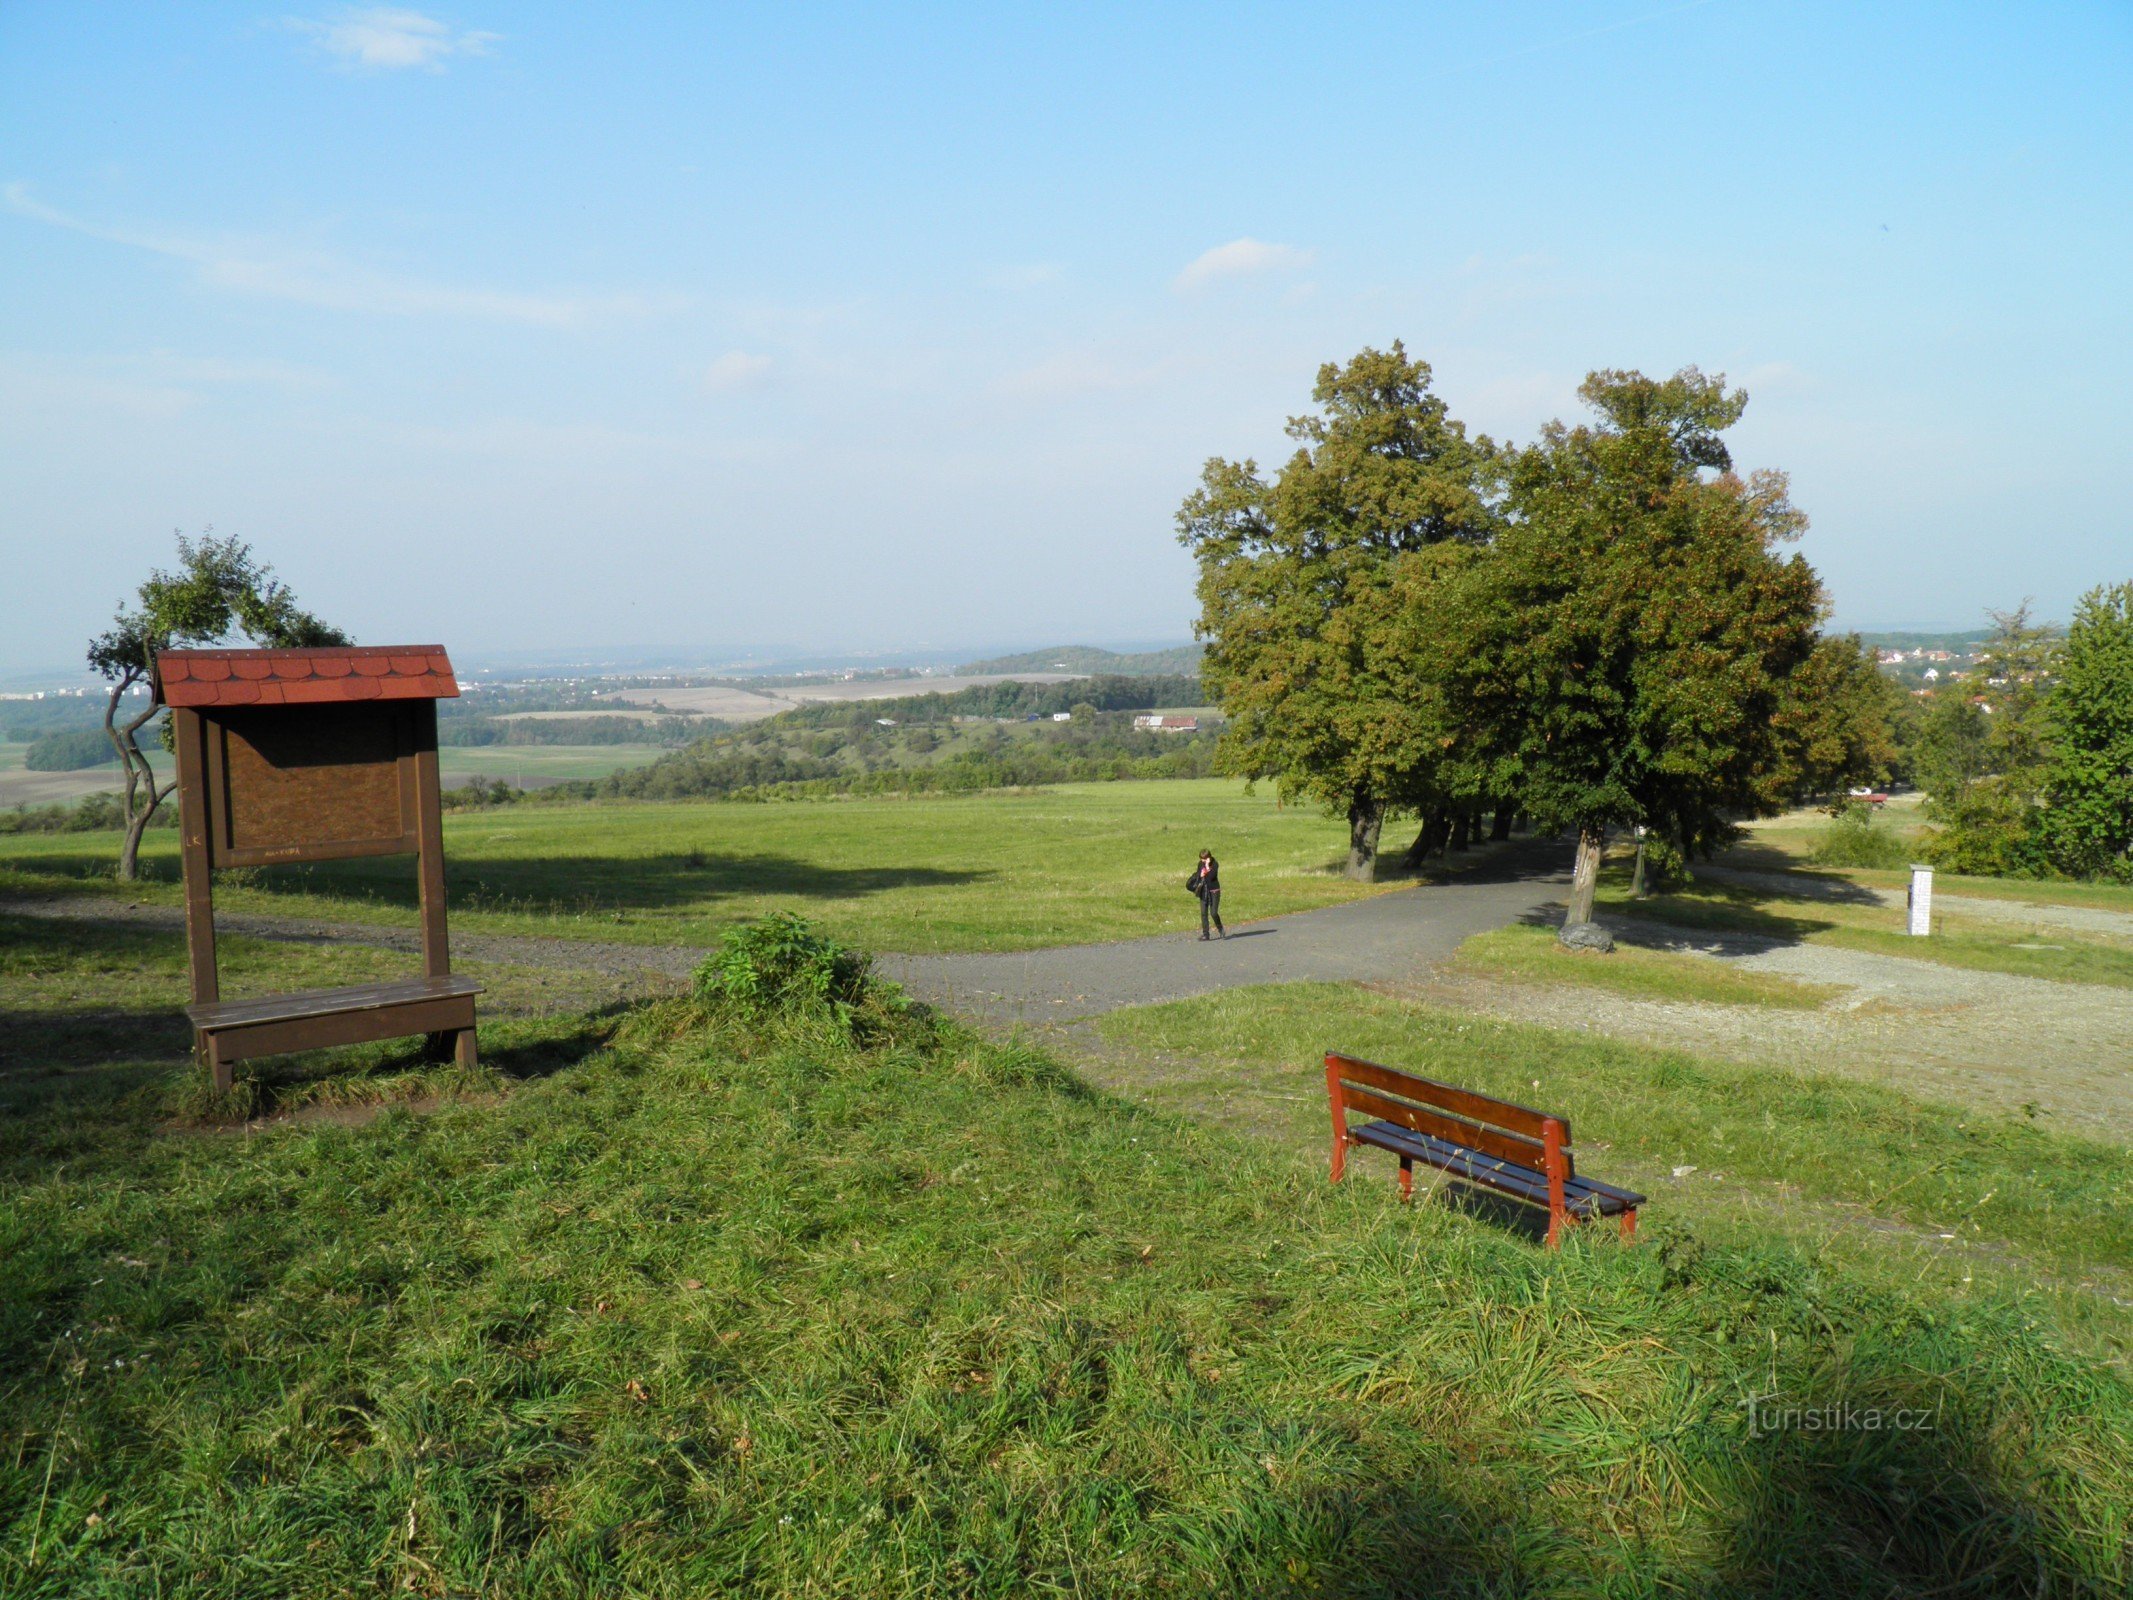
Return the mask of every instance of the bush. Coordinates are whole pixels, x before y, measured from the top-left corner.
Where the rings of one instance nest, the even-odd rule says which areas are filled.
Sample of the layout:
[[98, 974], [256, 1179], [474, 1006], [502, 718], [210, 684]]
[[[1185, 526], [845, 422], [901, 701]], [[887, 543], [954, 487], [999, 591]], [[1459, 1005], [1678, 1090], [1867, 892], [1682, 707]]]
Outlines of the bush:
[[827, 1014], [845, 1031], [855, 1031], [864, 1012], [891, 1014], [909, 1009], [898, 986], [872, 976], [870, 955], [842, 945], [793, 912], [778, 911], [732, 929], [722, 936], [717, 950], [695, 972], [697, 996], [709, 1005], [757, 1022], [777, 1016]]
[[1890, 829], [1876, 826], [1872, 806], [1846, 802], [1816, 840], [1810, 852], [1810, 861], [1823, 866], [1898, 869], [1908, 866], [1913, 854], [1910, 847]]
[[101, 729], [47, 733], [32, 741], [24, 757], [24, 768], [29, 771], [58, 772], [82, 770], [106, 764], [117, 764], [119, 756], [110, 739]]

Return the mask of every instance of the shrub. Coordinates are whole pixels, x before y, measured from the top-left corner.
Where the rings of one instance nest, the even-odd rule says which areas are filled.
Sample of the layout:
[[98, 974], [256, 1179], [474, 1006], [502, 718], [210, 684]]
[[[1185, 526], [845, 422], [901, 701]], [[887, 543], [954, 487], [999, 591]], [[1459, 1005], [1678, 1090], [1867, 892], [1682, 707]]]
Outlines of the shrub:
[[100, 729], [47, 733], [35, 739], [24, 754], [25, 770], [43, 772], [61, 772], [83, 770], [106, 764], [117, 765], [119, 756], [109, 737]]
[[855, 1028], [862, 1012], [896, 1013], [909, 1008], [899, 988], [872, 975], [870, 955], [837, 942], [795, 913], [779, 911], [729, 930], [695, 975], [696, 993], [708, 1004], [755, 1022], [781, 1015], [827, 1014], [849, 1032]]
[[1811, 847], [1810, 860], [1823, 866], [1898, 869], [1910, 864], [1911, 848], [1891, 830], [1876, 825], [1871, 806], [1849, 802], [1838, 810]]

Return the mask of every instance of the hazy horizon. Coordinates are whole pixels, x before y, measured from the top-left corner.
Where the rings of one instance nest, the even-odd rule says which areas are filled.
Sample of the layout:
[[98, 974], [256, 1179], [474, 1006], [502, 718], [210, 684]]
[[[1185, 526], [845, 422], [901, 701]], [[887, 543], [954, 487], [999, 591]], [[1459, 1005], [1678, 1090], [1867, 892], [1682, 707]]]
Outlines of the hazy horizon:
[[243, 537], [322, 615], [375, 642], [441, 640], [470, 659], [541, 649], [747, 656], [964, 652], [1190, 637], [1193, 572], [1170, 520], [1210, 454], [1280, 463], [1320, 362], [1400, 339], [1431, 363], [1452, 412], [1496, 437], [1531, 438], [1596, 366], [1722, 370], [1753, 397], [1732, 444], [1742, 466], [1789, 469], [1839, 629], [1963, 632], [2025, 597], [2059, 620], [2088, 587], [2133, 576], [2133, 533], [2108, 471], [2133, 423], [2124, 263], [2133, 256], [2133, 12], [2110, 6], [1802, 8], [1707, 0], [1668, 7], [1589, 3], [1294, 11], [1185, 7], [1069, 13], [502, 6], [0, 10], [0, 469], [8, 525], [0, 677], [65, 668], [183, 529]]

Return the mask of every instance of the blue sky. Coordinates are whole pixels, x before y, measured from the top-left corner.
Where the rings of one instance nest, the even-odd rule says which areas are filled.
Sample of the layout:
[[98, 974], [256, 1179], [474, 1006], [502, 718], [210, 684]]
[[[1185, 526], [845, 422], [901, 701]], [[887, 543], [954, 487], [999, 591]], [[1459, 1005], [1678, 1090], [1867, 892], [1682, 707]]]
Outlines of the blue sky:
[[2133, 523], [2123, 485], [2133, 411], [2133, 7], [1603, 3], [1405, 6], [831, 7], [462, 5], [408, 9], [11, 3], [0, 8], [0, 669], [66, 664], [182, 528], [243, 536], [317, 609], [370, 642], [440, 639], [461, 650], [865, 651], [1185, 638], [1194, 606], [1170, 519], [1209, 454], [1279, 459], [1318, 362], [1398, 338], [1431, 361], [1453, 411], [1496, 436], [1530, 437], [1596, 365], [1721, 370], [1752, 393], [1736, 459], [1789, 470], [1841, 626], [1968, 626], [2025, 594], [2059, 617], [2085, 587], [2133, 577]]

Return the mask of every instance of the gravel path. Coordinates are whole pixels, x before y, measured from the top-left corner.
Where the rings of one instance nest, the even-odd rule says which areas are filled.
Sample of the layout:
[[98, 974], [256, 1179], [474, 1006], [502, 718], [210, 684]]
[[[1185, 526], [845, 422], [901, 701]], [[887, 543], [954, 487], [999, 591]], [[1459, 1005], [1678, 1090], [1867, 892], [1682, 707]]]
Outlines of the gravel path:
[[1299, 981], [1400, 980], [1449, 957], [1464, 939], [1560, 902], [1568, 883], [1568, 847], [1538, 842], [1506, 851], [1495, 863], [1448, 883], [1393, 891], [1345, 904], [1232, 927], [1227, 941], [1200, 942], [1196, 932], [1024, 952], [926, 956], [884, 955], [877, 966], [921, 999], [965, 1015], [1012, 1023], [1067, 1021], [1127, 1006], [1181, 998], [1230, 987]]
[[1410, 990], [1436, 1000], [1548, 1026], [1580, 1028], [1660, 1046], [1810, 1071], [1827, 1071], [1893, 1084], [1931, 1098], [2022, 1114], [2029, 1107], [2073, 1130], [2133, 1142], [2133, 990], [1956, 968], [1922, 960], [1671, 926], [1639, 918], [1603, 919], [1623, 943], [1706, 955], [1748, 969], [1846, 990], [1819, 1010], [1632, 999], [1595, 988], [1528, 985], [1463, 974], [1436, 973]]
[[[549, 968], [626, 979], [650, 973], [665, 978], [686, 979], [706, 952], [686, 947], [587, 941], [549, 937], [492, 935], [453, 931], [448, 942], [454, 960]], [[419, 955], [420, 939], [418, 929], [217, 911], [217, 932], [292, 943], [362, 945]], [[17, 916], [102, 923], [182, 933], [185, 925], [182, 908], [84, 896], [50, 900], [0, 901], [0, 911]]]

